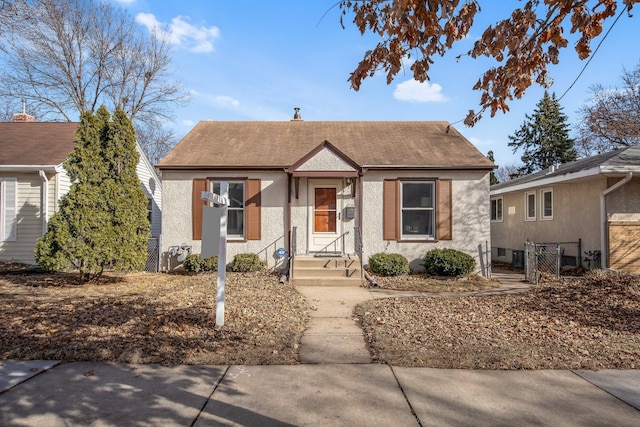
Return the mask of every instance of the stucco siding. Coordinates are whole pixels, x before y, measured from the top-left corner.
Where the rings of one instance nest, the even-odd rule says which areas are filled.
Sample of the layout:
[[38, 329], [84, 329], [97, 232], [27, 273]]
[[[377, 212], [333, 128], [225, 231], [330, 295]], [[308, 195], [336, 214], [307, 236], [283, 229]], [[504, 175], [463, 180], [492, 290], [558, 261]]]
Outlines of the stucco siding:
[[[478, 245], [490, 244], [488, 174], [468, 172], [425, 173], [408, 172], [394, 173], [372, 171], [363, 176], [362, 224], [363, 246], [363, 260], [365, 264], [371, 255], [382, 252], [403, 254], [409, 260], [413, 269], [422, 269], [422, 259], [429, 250], [437, 248], [451, 248], [465, 252], [474, 257], [479, 268], [480, 264], [479, 260]], [[383, 179], [410, 178], [422, 178], [427, 179], [452, 179], [452, 193], [453, 239], [430, 242], [418, 242], [383, 240]]]
[[298, 171], [351, 171], [355, 170], [354, 168], [342, 159], [337, 156], [336, 154], [325, 148], [319, 152], [314, 156], [297, 168]]
[[187, 245], [192, 247], [192, 253], [201, 253], [201, 240], [192, 240], [192, 180], [197, 178], [219, 177], [232, 178], [261, 179], [261, 239], [244, 241], [229, 239], [227, 246], [227, 263], [232, 262], [234, 255], [241, 253], [256, 253], [272, 267], [280, 261], [273, 252], [280, 247], [287, 247], [286, 243], [288, 238], [285, 234], [285, 208], [287, 204], [287, 177], [286, 173], [270, 172], [265, 173], [245, 172], [218, 172], [214, 171], [192, 172], [186, 172], [164, 171], [162, 183], [163, 189], [162, 216], [163, 230], [161, 251], [165, 254], [162, 268], [174, 268], [176, 263], [167, 259], [166, 253], [171, 246]]
[[[591, 250], [600, 250], [600, 194], [605, 188], [605, 178], [597, 177], [592, 179], [574, 182], [562, 183], [504, 194], [499, 197], [503, 197], [503, 221], [491, 221], [492, 245], [495, 251], [499, 248], [506, 250], [506, 256], [502, 259], [495, 257], [499, 261], [511, 262], [511, 251], [516, 250], [524, 250], [524, 244], [526, 240], [538, 243], [554, 243], [577, 242], [580, 238], [582, 242], [582, 254], [578, 253], [578, 246], [574, 244], [563, 245], [564, 255], [577, 257]], [[541, 219], [542, 205], [542, 191], [553, 191], [553, 219]], [[535, 192], [536, 212], [535, 220], [525, 220], [525, 193]]]
[[18, 218], [16, 237], [16, 241], [6, 241], [0, 242], [0, 259], [16, 261], [27, 263], [34, 263], [34, 249], [37, 239], [42, 236], [43, 225], [41, 213], [41, 195], [42, 181], [37, 173], [31, 173], [27, 174], [15, 174], [3, 175], [17, 178], [17, 220]]

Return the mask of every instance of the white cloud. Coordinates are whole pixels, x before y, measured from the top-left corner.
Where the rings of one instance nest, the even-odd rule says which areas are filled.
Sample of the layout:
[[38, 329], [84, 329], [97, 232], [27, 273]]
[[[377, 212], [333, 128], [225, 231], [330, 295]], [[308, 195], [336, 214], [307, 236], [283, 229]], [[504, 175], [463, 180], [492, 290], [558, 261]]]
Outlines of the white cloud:
[[226, 106], [237, 107], [241, 104], [240, 103], [237, 99], [235, 99], [229, 96], [215, 96], [214, 101], [218, 104], [222, 106]]
[[193, 127], [195, 124], [194, 120], [186, 119], [181, 121], [182, 125], [186, 127]]
[[188, 22], [190, 18], [188, 17], [178, 16], [172, 19], [171, 24], [164, 24], [157, 20], [154, 14], [148, 13], [140, 13], [135, 18], [136, 22], [146, 27], [150, 31], [156, 31], [165, 36], [170, 43], [177, 46], [184, 46], [189, 50], [193, 52], [200, 53], [210, 52], [214, 50], [214, 42], [220, 35], [220, 29], [214, 26], [195, 26]]
[[468, 137], [468, 140], [476, 147], [487, 146], [491, 146], [495, 144], [495, 140], [485, 140], [475, 137]]
[[422, 83], [414, 79], [410, 79], [397, 85], [394, 91], [394, 98], [403, 101], [423, 103], [430, 102], [443, 102], [448, 99], [441, 93], [442, 88], [438, 83], [431, 84], [426, 81]]
[[112, 0], [115, 1], [117, 3], [128, 5], [133, 3], [137, 0]]

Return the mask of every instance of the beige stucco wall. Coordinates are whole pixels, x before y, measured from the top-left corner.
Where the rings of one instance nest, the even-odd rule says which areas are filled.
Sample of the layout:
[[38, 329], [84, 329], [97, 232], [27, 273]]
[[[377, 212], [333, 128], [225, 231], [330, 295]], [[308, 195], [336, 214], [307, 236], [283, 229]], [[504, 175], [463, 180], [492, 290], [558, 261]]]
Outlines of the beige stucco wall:
[[261, 179], [261, 201], [262, 205], [261, 214], [261, 240], [241, 241], [229, 240], [227, 246], [227, 263], [232, 262], [235, 255], [239, 253], [256, 253], [272, 267], [279, 261], [274, 254], [275, 250], [280, 247], [287, 247], [288, 236], [284, 236], [285, 224], [285, 207], [287, 203], [287, 175], [283, 172], [214, 172], [210, 171], [194, 172], [182, 172], [164, 171], [162, 182], [163, 189], [162, 214], [163, 233], [162, 237], [163, 269], [172, 269], [179, 264], [165, 255], [170, 246], [184, 245], [192, 246], [192, 253], [201, 253], [201, 240], [192, 240], [192, 179], [197, 178], [205, 178], [219, 176], [231, 179], [235, 177], [242, 178]]
[[[608, 218], [615, 214], [635, 214], [640, 213], [640, 177], [634, 177], [631, 181], [611, 193], [607, 197], [607, 210]], [[610, 187], [623, 178], [608, 178], [608, 184]]]
[[[503, 222], [491, 222], [492, 245], [494, 250], [493, 258], [497, 261], [511, 262], [512, 250], [524, 250], [524, 242], [528, 240], [538, 243], [553, 243], [576, 242], [581, 238], [583, 255], [585, 251], [594, 250], [600, 250], [600, 194], [606, 189], [606, 181], [604, 177], [595, 177], [587, 180], [565, 183], [558, 183], [548, 186], [534, 188], [526, 190], [503, 194]], [[541, 219], [541, 190], [553, 189], [553, 219]], [[525, 221], [525, 193], [535, 191], [536, 197], [536, 221]], [[578, 256], [578, 245], [563, 245], [565, 256]], [[506, 249], [506, 256], [501, 258], [497, 256], [497, 248]]]
[[[392, 173], [376, 171], [371, 171], [363, 176], [363, 192], [362, 209], [364, 213], [362, 223], [363, 245], [363, 256], [365, 264], [371, 255], [382, 252], [403, 254], [409, 260], [413, 269], [422, 269], [422, 259], [429, 250], [436, 248], [451, 248], [465, 252], [474, 257], [477, 263], [476, 268], [480, 268], [478, 245], [490, 244], [489, 209], [489, 174], [481, 172], [441, 172], [436, 175], [428, 172], [412, 172]], [[453, 240], [444, 240], [433, 242], [388, 241], [383, 239], [383, 180], [397, 178], [452, 179], [452, 189]]]
[[297, 168], [298, 171], [354, 171], [355, 169], [334, 153], [325, 148]]

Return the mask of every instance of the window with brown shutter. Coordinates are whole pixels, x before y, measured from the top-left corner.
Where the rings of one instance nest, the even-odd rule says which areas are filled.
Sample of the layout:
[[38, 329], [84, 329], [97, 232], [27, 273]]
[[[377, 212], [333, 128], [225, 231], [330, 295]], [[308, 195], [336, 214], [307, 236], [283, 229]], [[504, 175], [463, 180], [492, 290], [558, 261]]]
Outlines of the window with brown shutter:
[[439, 240], [453, 240], [452, 229], [452, 180], [437, 180], [437, 231], [436, 238]]
[[261, 240], [261, 181], [258, 179], [246, 179], [246, 199], [245, 206], [246, 228], [245, 236], [247, 240]]
[[388, 240], [398, 240], [398, 203], [397, 194], [398, 180], [384, 180], [383, 189], [383, 239]]
[[451, 180], [436, 180], [404, 179], [402, 180], [385, 180], [383, 186], [383, 239], [388, 240], [452, 240], [452, 203]]
[[202, 218], [203, 206], [207, 203], [201, 199], [201, 191], [208, 191], [208, 184], [207, 179], [193, 179], [192, 202], [192, 236], [193, 240], [202, 240]]
[[237, 239], [256, 240], [261, 240], [261, 181], [257, 179], [244, 179], [240, 182], [229, 179], [209, 178], [211, 179], [193, 179], [193, 240], [200, 240], [202, 236], [202, 206], [206, 203], [200, 199], [201, 191], [212, 191], [219, 194], [220, 181], [229, 181], [229, 200], [227, 224], [228, 236], [231, 240]]

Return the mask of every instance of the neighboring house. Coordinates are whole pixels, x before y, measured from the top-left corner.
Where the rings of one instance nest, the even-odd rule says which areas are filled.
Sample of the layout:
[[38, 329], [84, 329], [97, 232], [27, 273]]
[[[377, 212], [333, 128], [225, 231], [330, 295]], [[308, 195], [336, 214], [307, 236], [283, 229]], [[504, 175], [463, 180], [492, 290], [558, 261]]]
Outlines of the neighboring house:
[[568, 163], [546, 170], [492, 186], [491, 191], [491, 235], [493, 260], [512, 263], [515, 251], [518, 259], [526, 240], [538, 243], [560, 243], [581, 241], [582, 253], [578, 253], [578, 245], [566, 245], [563, 260], [567, 265], [577, 265], [581, 258], [584, 266], [589, 266], [585, 258], [593, 259], [593, 254], [599, 251], [603, 267], [640, 274], [640, 146], [636, 145]]
[[[361, 246], [364, 264], [371, 255], [380, 252], [403, 254], [417, 270], [426, 252], [434, 248], [454, 248], [468, 253], [478, 259], [478, 245], [489, 241], [489, 173], [495, 166], [447, 122], [317, 122], [295, 119], [288, 122], [200, 122], [157, 166], [163, 175], [163, 252], [183, 244], [191, 247], [192, 253], [200, 253], [202, 240], [202, 190], [217, 192], [221, 181], [230, 182], [230, 201], [228, 227], [228, 263], [239, 253], [256, 253], [271, 266], [278, 265], [275, 249], [282, 248], [297, 255], [318, 254], [356, 254]], [[177, 266], [174, 258], [166, 260], [165, 269]]]
[[[47, 222], [58, 209], [60, 199], [70, 190], [71, 182], [63, 167], [63, 163], [74, 149], [75, 133], [80, 123], [64, 122], [34, 122], [32, 117], [20, 113], [14, 116], [14, 122], [0, 122], [0, 260], [34, 263], [34, 250], [37, 239], [46, 233]], [[144, 191], [149, 201], [149, 216], [153, 236], [159, 236], [161, 231], [161, 184], [153, 168], [138, 146], [141, 160], [138, 165], [137, 170]], [[21, 120], [26, 116], [26, 120], [16, 122], [16, 116]]]

